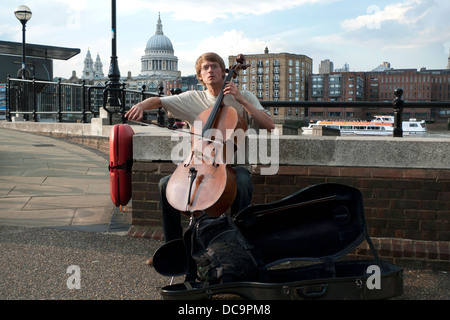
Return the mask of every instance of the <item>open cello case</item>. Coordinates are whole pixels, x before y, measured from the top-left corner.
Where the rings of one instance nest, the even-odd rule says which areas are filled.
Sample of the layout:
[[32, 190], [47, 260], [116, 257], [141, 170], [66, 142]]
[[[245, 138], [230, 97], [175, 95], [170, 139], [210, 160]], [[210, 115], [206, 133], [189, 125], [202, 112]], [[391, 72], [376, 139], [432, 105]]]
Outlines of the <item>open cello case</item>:
[[[330, 299], [335, 300], [347, 299], [356, 300], [383, 299], [399, 296], [403, 293], [403, 268], [399, 266], [380, 260], [367, 232], [362, 196], [358, 189], [346, 185], [331, 183], [324, 183], [305, 188], [287, 197], [272, 203], [251, 205], [234, 216], [233, 221], [250, 245], [252, 254], [258, 262], [261, 270], [259, 279], [249, 281], [241, 281], [212, 284], [206, 281], [192, 281], [168, 285], [161, 289], [162, 298], [169, 300], [209, 299], [218, 294], [235, 294], [245, 299], [274, 300]], [[154, 265], [157, 272], [166, 276], [178, 276], [186, 273], [188, 253], [183, 238], [166, 243], [154, 254]], [[374, 257], [370, 260], [359, 260], [345, 259], [346, 255], [352, 251], [366, 239]]]

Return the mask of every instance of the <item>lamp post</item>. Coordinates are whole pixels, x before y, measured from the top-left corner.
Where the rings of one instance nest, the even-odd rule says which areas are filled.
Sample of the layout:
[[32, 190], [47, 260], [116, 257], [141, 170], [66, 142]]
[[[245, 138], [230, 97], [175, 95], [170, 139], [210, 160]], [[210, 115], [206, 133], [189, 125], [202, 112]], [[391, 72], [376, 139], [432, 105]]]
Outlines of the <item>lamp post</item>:
[[26, 75], [27, 70], [26, 69], [26, 44], [25, 39], [26, 23], [31, 19], [32, 13], [29, 7], [28, 7], [24, 5], [21, 5], [16, 8], [15, 12], [14, 12], [16, 17], [22, 24], [22, 62], [21, 75], [22, 79], [24, 79], [28, 78], [28, 74]]
[[112, 106], [118, 106], [118, 91], [113, 91], [120, 89], [120, 73], [118, 65], [117, 54], [117, 39], [116, 16], [116, 0], [111, 0], [112, 26], [112, 43], [111, 41], [112, 48], [112, 52], [110, 64], [109, 72], [108, 76], [110, 81], [109, 84], [109, 88], [114, 89], [109, 92], [110, 93], [108, 99], [108, 104]]

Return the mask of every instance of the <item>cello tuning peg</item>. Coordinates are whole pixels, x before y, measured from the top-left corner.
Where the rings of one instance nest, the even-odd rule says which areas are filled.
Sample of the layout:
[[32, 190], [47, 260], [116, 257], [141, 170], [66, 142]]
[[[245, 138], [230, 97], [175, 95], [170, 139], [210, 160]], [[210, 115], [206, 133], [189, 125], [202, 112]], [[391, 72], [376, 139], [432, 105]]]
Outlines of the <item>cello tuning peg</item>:
[[236, 58], [236, 62], [242, 64], [246, 63], [245, 62], [245, 58], [243, 54], [238, 54]]

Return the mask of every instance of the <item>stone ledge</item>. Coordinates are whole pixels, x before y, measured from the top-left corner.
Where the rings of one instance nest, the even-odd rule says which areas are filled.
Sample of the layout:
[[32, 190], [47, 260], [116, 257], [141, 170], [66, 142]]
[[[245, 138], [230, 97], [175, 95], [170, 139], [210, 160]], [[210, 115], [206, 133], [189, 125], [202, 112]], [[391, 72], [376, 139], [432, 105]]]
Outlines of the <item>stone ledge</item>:
[[[279, 165], [299, 165], [359, 167], [399, 168], [417, 168], [450, 169], [450, 138], [405, 137], [401, 138], [386, 137], [314, 136], [279, 136]], [[181, 134], [157, 127], [132, 126], [135, 133], [133, 140], [133, 150], [134, 161], [171, 161], [171, 152], [173, 147], [185, 143], [184, 147], [189, 150], [190, 138], [183, 138]], [[89, 124], [75, 123], [8, 122], [0, 120], [0, 127], [8, 129], [39, 133], [50, 133], [70, 136], [89, 137], [101, 137], [108, 138], [112, 127], [104, 124], [102, 119], [92, 119], [97, 120]], [[249, 135], [249, 144], [256, 146], [259, 154], [259, 137], [255, 135]], [[270, 138], [265, 156], [271, 152]], [[265, 164], [257, 157], [257, 164]], [[275, 162], [275, 156], [267, 161]]]
[[[443, 169], [450, 169], [450, 138], [435, 138], [413, 137], [396, 138], [390, 137], [357, 137], [339, 136], [335, 137], [323, 136], [319, 137], [307, 136], [279, 136], [279, 158], [278, 165], [294, 166], [298, 165], [305, 166], [311, 165], [318, 166], [325, 166], [391, 168], [407, 168], [416, 169], [420, 168]], [[173, 148], [190, 150], [189, 145], [191, 139], [184, 139], [178, 134], [171, 135], [162, 131], [158, 132], [137, 133], [133, 139], [133, 153], [135, 161], [171, 161], [171, 153]], [[259, 153], [259, 137], [255, 135], [249, 135], [249, 144], [257, 147]], [[258, 155], [256, 164], [271, 165], [275, 164], [275, 157], [271, 157], [263, 163]], [[271, 151], [270, 138], [267, 149], [269, 155]]]

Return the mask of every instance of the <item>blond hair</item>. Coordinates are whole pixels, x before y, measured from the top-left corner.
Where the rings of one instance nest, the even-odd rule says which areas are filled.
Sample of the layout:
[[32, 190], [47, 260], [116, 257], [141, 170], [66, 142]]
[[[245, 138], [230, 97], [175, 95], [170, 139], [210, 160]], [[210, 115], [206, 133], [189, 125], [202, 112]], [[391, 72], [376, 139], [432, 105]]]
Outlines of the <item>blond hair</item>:
[[209, 52], [201, 55], [197, 60], [195, 66], [197, 77], [197, 78], [201, 83], [203, 85], [205, 84], [201, 78], [201, 67], [203, 62], [205, 61], [209, 61], [218, 63], [225, 74], [226, 70], [226, 69], [224, 61], [219, 55], [213, 52]]

